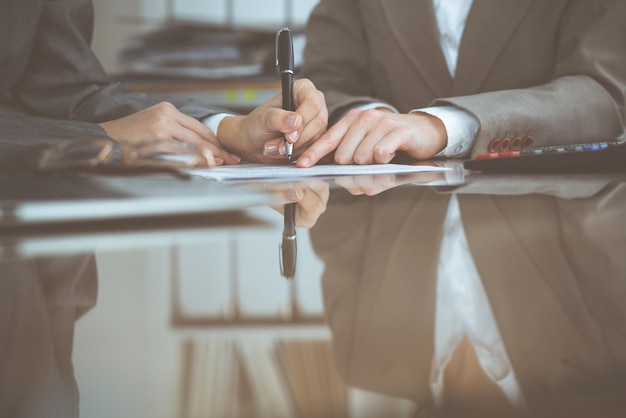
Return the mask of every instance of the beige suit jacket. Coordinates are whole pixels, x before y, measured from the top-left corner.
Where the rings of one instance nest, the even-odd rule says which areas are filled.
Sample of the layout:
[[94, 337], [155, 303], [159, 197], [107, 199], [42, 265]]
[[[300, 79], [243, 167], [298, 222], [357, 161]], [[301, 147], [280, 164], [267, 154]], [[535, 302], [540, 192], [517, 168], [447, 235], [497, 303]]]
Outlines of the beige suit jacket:
[[312, 79], [325, 94], [333, 121], [348, 108], [364, 102], [383, 101], [394, 106], [401, 112], [432, 105], [454, 105], [474, 115], [481, 124], [471, 154], [485, 153], [490, 139], [507, 137], [533, 137], [535, 146], [614, 139], [624, 132], [626, 88], [626, 2], [618, 0], [475, 0], [469, 14], [460, 48], [455, 78], [450, 76], [442, 53], [431, 0], [321, 0], [313, 12], [307, 28], [307, 44], [302, 75]]
[[[563, 199], [537, 194], [510, 196], [472, 194], [459, 196], [461, 213], [470, 249], [493, 311], [505, 347], [525, 398], [533, 411], [594, 403], [595, 397], [619, 390], [626, 393], [626, 313], [623, 302], [626, 295], [624, 251], [626, 247], [626, 235], [614, 226], [622, 216], [626, 195], [626, 188], [621, 184], [607, 187], [590, 198]], [[433, 401], [430, 391], [430, 372], [434, 349], [435, 295], [442, 227], [449, 196], [426, 188], [396, 188], [373, 198], [351, 196], [338, 192], [333, 193], [327, 209], [310, 233], [314, 248], [325, 264], [323, 287], [325, 310], [332, 335], [338, 370], [349, 384], [363, 389], [415, 400], [420, 407], [432, 407]]]

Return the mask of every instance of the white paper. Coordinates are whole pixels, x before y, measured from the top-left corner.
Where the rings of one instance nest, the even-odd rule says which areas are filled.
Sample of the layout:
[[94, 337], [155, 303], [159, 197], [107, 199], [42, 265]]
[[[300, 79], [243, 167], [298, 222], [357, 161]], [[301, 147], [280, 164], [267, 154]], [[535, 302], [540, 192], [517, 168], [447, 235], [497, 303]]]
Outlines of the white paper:
[[216, 180], [254, 180], [283, 179], [297, 179], [311, 177], [329, 177], [353, 175], [398, 174], [404, 174], [424, 172], [439, 172], [451, 170], [449, 168], [426, 165], [377, 164], [367, 165], [318, 165], [308, 168], [300, 168], [294, 165], [240, 164], [242, 165], [223, 166], [201, 169], [185, 170], [188, 174]]

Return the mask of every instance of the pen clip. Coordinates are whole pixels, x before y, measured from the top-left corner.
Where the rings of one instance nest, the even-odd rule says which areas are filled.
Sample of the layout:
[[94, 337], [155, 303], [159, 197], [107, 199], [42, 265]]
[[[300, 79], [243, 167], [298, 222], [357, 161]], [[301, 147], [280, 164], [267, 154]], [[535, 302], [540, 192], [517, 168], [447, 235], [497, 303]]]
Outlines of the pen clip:
[[280, 34], [284, 31], [289, 31], [289, 27], [284, 27], [282, 28], [276, 32], [275, 45], [275, 66], [278, 67], [280, 63], [279, 58], [279, 42]]
[[[280, 73], [287, 72], [293, 74], [293, 48], [290, 29], [287, 27], [283, 27], [276, 33], [275, 48], [275, 64], [278, 68]], [[287, 52], [283, 50], [281, 55], [281, 34], [288, 39], [287, 42], [288, 50]]]
[[278, 67], [279, 65], [279, 57], [278, 53], [279, 47], [279, 39], [280, 33], [282, 30], [281, 28], [280, 30], [276, 32], [275, 45], [275, 66]]

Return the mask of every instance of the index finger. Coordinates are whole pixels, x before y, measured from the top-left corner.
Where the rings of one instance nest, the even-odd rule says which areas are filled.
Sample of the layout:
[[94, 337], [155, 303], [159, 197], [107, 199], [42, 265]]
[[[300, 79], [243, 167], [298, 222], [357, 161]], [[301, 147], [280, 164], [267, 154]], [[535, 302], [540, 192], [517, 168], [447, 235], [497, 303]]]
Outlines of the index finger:
[[318, 139], [314, 142], [301, 154], [296, 163], [297, 166], [304, 168], [312, 166], [325, 156], [335, 150], [341, 142], [341, 141], [348, 130], [350, 124], [344, 120], [341, 120], [329, 129]]
[[296, 112], [302, 116], [303, 122], [296, 145], [299, 147], [319, 137], [326, 129], [328, 122], [328, 112], [323, 93], [315, 88], [312, 82], [306, 79], [299, 79], [294, 84], [294, 99], [296, 106]]

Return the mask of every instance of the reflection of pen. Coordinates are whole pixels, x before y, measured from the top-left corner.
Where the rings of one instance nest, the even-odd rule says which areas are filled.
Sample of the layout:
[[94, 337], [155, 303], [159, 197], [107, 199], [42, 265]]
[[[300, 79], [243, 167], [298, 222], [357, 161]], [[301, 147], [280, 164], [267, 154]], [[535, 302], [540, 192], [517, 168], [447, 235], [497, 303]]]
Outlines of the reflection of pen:
[[[293, 46], [291, 33], [288, 28], [283, 28], [277, 33], [276, 44], [276, 63], [280, 73], [282, 97], [282, 106], [284, 110], [295, 111], [293, 102], [292, 89], [294, 70]], [[293, 150], [293, 145], [285, 137], [284, 142], [288, 158], [291, 162]]]
[[297, 245], [295, 224], [294, 220], [295, 214], [295, 203], [290, 203], [285, 205], [284, 206], [284, 224], [282, 238], [282, 243], [280, 247], [280, 252], [281, 274], [287, 278], [293, 278], [295, 275], [297, 255]]

